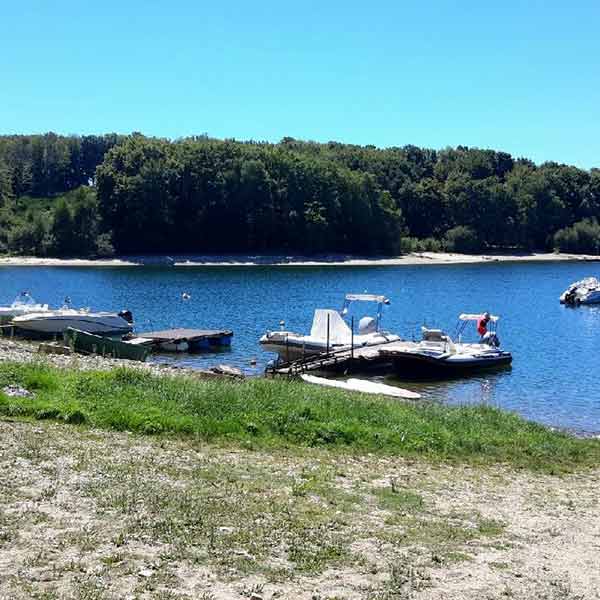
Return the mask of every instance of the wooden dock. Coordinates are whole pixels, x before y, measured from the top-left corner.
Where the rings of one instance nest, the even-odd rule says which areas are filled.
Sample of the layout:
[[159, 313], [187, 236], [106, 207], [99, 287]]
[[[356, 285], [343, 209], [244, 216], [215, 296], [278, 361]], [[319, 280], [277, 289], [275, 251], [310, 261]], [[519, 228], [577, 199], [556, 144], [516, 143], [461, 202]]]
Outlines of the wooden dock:
[[136, 343], [147, 343], [158, 349], [168, 350], [174, 348], [181, 347], [185, 344], [189, 351], [195, 351], [208, 350], [215, 347], [230, 346], [233, 333], [231, 330], [207, 330], [197, 329], [177, 328], [173, 329], [142, 333], [138, 334], [135, 339]]
[[380, 349], [396, 342], [386, 342], [376, 345], [340, 350], [334, 352], [317, 354], [287, 362], [281, 362], [266, 368], [266, 373], [272, 375], [283, 375], [294, 376], [313, 371], [330, 371], [348, 373], [375, 370], [389, 366], [391, 360], [380, 353]]

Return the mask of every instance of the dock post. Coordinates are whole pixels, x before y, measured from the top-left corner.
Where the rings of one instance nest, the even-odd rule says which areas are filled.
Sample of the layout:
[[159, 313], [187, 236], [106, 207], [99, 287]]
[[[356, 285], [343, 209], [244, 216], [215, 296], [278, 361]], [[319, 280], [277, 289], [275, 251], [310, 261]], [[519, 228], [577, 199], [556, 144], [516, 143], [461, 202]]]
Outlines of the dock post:
[[352, 316], [351, 319], [351, 358], [352, 362], [354, 358], [354, 346], [353, 341], [354, 343], [354, 316]]
[[288, 338], [288, 334], [286, 334], [286, 362], [290, 363], [289, 362], [289, 347]]
[[330, 316], [331, 315], [327, 314], [327, 342], [326, 353], [328, 356], [330, 349]]

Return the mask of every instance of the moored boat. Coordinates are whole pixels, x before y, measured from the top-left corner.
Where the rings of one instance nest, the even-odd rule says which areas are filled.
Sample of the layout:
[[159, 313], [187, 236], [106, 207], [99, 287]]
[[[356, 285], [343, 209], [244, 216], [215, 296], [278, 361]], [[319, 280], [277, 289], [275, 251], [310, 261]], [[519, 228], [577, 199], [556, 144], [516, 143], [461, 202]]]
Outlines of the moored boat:
[[13, 318], [11, 324], [23, 332], [44, 336], [62, 335], [69, 327], [91, 333], [109, 335], [121, 335], [131, 332], [133, 328], [133, 319], [130, 311], [122, 311], [118, 313], [104, 312], [92, 312], [88, 309], [75, 309], [62, 307], [61, 309], [30, 313]]
[[594, 277], [589, 277], [573, 283], [560, 295], [560, 303], [573, 306], [592, 304], [600, 304], [600, 281]]
[[484, 370], [510, 365], [512, 361], [512, 353], [498, 349], [500, 344], [496, 332], [497, 316], [487, 315], [486, 325], [491, 323], [490, 332], [485, 325], [479, 343], [462, 343], [463, 328], [468, 322], [477, 321], [479, 327], [484, 315], [472, 314], [460, 314], [459, 321], [458, 341], [454, 342], [449, 335], [438, 329], [423, 328], [423, 339], [419, 342], [401, 342], [382, 347], [379, 351], [380, 355], [389, 360], [397, 374], [410, 377], [439, 377], [465, 375]]
[[[348, 349], [352, 346], [358, 348], [377, 345], [400, 340], [399, 336], [381, 329], [381, 322], [383, 307], [391, 302], [384, 296], [368, 294], [346, 294], [343, 308], [339, 311], [331, 309], [316, 309], [314, 315], [310, 334], [306, 335], [284, 330], [274, 331], [269, 331], [260, 338], [260, 343], [264, 350], [277, 353], [283, 360], [289, 361], [306, 356]], [[356, 334], [347, 320], [350, 306], [353, 302], [361, 302], [376, 303], [377, 307], [376, 317], [365, 316], [360, 319], [358, 325], [358, 330]]]
[[63, 336], [65, 343], [77, 352], [88, 354], [94, 354], [113, 358], [124, 359], [139, 361], [145, 361], [151, 349], [149, 344], [136, 344], [121, 340], [94, 334], [69, 327], [64, 331]]

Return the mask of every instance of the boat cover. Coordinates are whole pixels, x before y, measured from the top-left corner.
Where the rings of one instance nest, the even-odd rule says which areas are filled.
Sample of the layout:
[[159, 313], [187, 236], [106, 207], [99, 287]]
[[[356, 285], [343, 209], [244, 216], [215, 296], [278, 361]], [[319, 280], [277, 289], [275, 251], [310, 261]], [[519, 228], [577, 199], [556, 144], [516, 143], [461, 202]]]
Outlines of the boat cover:
[[329, 338], [330, 344], [350, 344], [352, 336], [350, 328], [337, 311], [329, 309], [316, 309], [315, 312], [311, 329], [310, 337], [316, 339], [327, 341], [327, 325], [329, 316]]

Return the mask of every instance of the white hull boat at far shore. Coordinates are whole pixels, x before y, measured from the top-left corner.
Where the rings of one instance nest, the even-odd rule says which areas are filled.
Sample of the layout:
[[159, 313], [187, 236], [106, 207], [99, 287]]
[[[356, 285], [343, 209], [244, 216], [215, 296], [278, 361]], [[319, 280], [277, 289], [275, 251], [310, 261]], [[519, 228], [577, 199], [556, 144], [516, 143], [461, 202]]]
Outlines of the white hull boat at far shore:
[[560, 303], [573, 306], [592, 304], [600, 304], [600, 281], [594, 277], [589, 277], [571, 284], [560, 297]]
[[[383, 296], [366, 294], [348, 294], [345, 298], [345, 302], [341, 311], [329, 309], [315, 309], [310, 335], [304, 335], [286, 330], [274, 331], [269, 331], [260, 338], [260, 344], [264, 350], [277, 353], [280, 359], [286, 361], [292, 361], [306, 356], [349, 349], [352, 345], [356, 348], [378, 345], [394, 341], [399, 341], [400, 337], [380, 329], [382, 308], [384, 304], [389, 304], [389, 300]], [[351, 302], [374, 302], [378, 305], [376, 318], [366, 316], [360, 319], [357, 333], [354, 333], [351, 327], [344, 318], [348, 313]]]
[[123, 310], [119, 313], [103, 312], [94, 312], [84, 309], [63, 308], [58, 310], [52, 310], [15, 317], [10, 323], [24, 332], [50, 336], [63, 334], [69, 327], [90, 333], [105, 335], [121, 335], [132, 332], [133, 326], [131, 313]]

